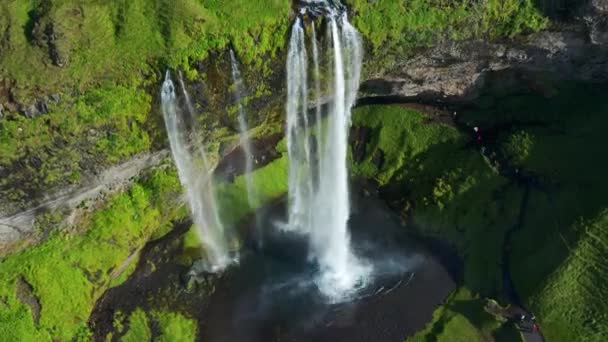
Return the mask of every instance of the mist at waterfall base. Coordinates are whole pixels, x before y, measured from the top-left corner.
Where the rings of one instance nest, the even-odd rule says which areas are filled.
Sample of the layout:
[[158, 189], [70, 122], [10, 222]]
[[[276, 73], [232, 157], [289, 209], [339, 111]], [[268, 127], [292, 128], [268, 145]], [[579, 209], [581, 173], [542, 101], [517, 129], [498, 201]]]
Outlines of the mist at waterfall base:
[[352, 188], [352, 214], [348, 223], [352, 233], [351, 250], [362, 258], [373, 261], [374, 268], [369, 275], [370, 282], [347, 300], [330, 301], [317, 285], [318, 264], [306, 260], [309, 244], [307, 237], [275, 229], [276, 222], [285, 220], [286, 201], [269, 206], [259, 218], [266, 231], [264, 248], [258, 249], [254, 243], [246, 243], [238, 267], [229, 267], [214, 285], [214, 291], [200, 311], [204, 324], [201, 330], [201, 340], [217, 342], [296, 341], [401, 341], [407, 336], [423, 328], [431, 318], [434, 310], [455, 287], [452, 276], [424, 246], [407, 235], [394, 213], [377, 196], [364, 196], [357, 185]]

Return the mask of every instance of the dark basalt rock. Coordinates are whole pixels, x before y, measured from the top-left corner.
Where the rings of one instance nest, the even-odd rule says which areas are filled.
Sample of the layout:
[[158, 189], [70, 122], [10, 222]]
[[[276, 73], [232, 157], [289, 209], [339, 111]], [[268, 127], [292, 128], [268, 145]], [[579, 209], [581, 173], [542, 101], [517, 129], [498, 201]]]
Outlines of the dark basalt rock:
[[588, 7], [584, 12], [583, 19], [586, 23], [589, 29], [589, 35], [592, 43], [600, 45], [608, 45], [608, 0], [592, 0]]
[[353, 160], [357, 163], [359, 163], [363, 161], [366, 155], [366, 149], [367, 145], [371, 139], [372, 129], [364, 126], [354, 127], [351, 129], [350, 136], [351, 143], [353, 156]]
[[19, 109], [19, 112], [29, 118], [33, 118], [40, 115], [45, 114], [49, 112], [47, 103], [45, 101], [41, 100], [37, 100], [36, 102], [28, 106], [21, 105]]

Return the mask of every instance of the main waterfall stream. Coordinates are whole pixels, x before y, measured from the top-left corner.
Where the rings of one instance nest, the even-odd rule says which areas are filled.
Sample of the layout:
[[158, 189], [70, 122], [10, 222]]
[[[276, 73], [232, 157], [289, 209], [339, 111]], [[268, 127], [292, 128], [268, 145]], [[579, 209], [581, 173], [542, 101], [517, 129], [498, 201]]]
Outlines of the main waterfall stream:
[[[365, 286], [371, 267], [355, 255], [351, 249], [348, 222], [350, 214], [347, 161], [348, 133], [350, 125], [351, 109], [356, 99], [362, 63], [362, 49], [359, 34], [348, 21], [346, 13], [342, 8], [325, 3], [323, 9], [325, 24], [329, 26], [327, 39], [331, 45], [328, 58], [331, 62], [325, 78], [329, 80], [328, 88], [332, 101], [326, 122], [320, 121], [321, 113], [319, 105], [321, 98], [319, 55], [314, 18], [317, 14], [305, 6], [295, 21], [292, 30], [287, 60], [287, 142], [289, 158], [289, 215], [287, 229], [306, 235], [310, 242], [309, 257], [317, 262], [320, 272], [316, 282], [319, 288], [332, 302], [346, 299], [360, 288]], [[311, 41], [313, 60], [312, 72], [314, 80], [314, 94], [317, 102], [316, 121], [317, 128], [314, 133], [308, 111], [310, 89], [308, 83], [310, 68], [306, 40], [306, 26], [311, 27], [312, 36]], [[314, 3], [316, 10], [320, 4]]]

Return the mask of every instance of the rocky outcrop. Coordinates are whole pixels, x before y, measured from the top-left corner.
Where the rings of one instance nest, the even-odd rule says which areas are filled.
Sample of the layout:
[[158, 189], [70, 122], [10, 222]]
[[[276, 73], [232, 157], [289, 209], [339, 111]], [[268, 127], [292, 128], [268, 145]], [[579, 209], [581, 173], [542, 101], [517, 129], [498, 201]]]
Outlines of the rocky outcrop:
[[522, 71], [530, 75], [542, 74], [556, 80], [607, 81], [608, 77], [608, 33], [607, 16], [603, 13], [606, 1], [596, 0], [593, 7], [587, 9], [580, 22], [562, 31], [544, 31], [516, 41], [496, 42], [480, 41], [446, 42], [416, 56], [402, 61], [387, 71], [373, 75], [361, 87], [361, 97], [389, 96], [429, 102], [460, 102], [470, 100], [477, 97], [489, 73], [510, 69]]
[[592, 0], [586, 9], [583, 15], [583, 19], [589, 29], [590, 41], [595, 44], [608, 44], [608, 0]]

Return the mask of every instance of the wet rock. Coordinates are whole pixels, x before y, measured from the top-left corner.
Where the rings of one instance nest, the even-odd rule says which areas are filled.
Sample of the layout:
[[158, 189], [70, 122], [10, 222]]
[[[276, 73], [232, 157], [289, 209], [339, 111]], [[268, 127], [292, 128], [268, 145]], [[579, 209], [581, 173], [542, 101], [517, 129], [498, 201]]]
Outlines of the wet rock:
[[368, 127], [361, 126], [359, 127], [353, 127], [350, 134], [353, 157], [353, 159], [357, 164], [363, 161], [366, 155], [366, 149], [367, 145], [371, 139], [372, 129]]
[[584, 12], [583, 19], [586, 23], [589, 30], [589, 36], [592, 43], [599, 45], [608, 45], [608, 0], [592, 0]]
[[595, 10], [599, 12], [603, 12], [608, 13], [608, 0], [592, 0], [591, 3], [591, 7]]
[[52, 94], [48, 96], [49, 100], [50, 101], [51, 101], [55, 103], [59, 102], [60, 100], [60, 95], [58, 94]]
[[23, 277], [19, 277], [16, 282], [16, 296], [21, 303], [25, 305], [29, 306], [32, 315], [33, 321], [38, 325], [40, 318], [41, 307], [40, 302], [34, 293], [33, 288]]
[[5, 103], [4, 107], [6, 112], [16, 112], [19, 110], [17, 110], [18, 108], [16, 104], [11, 102], [7, 102], [9, 103]]
[[40, 115], [45, 114], [49, 112], [47, 103], [45, 101], [39, 100], [34, 103], [28, 106], [24, 106], [22, 105], [19, 111], [21, 113], [27, 117], [29, 118], [33, 118]]
[[186, 290], [190, 292], [195, 290], [200, 287], [207, 288], [213, 284], [213, 280], [217, 277], [215, 274], [208, 271], [209, 267], [208, 262], [202, 259], [198, 259], [200, 260], [195, 261], [191, 267], [186, 273], [182, 274], [181, 279], [182, 285]]

